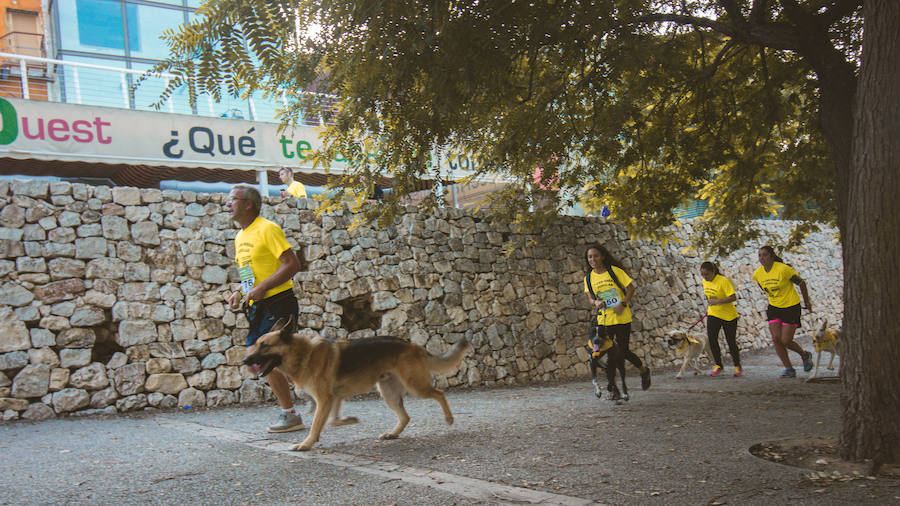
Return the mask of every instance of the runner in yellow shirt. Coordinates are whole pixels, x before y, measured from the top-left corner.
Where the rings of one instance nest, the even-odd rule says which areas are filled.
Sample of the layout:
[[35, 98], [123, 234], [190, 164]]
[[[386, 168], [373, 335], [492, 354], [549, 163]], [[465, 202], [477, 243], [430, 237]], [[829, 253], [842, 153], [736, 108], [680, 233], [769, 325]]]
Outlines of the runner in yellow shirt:
[[[231, 213], [231, 217], [241, 228], [235, 238], [235, 257], [241, 282], [240, 290], [234, 292], [226, 299], [233, 311], [243, 308], [249, 323], [249, 331], [246, 341], [248, 349], [282, 317], [293, 316], [293, 322], [297, 321], [299, 310], [298, 302], [294, 294], [292, 278], [299, 270], [299, 262], [284, 233], [280, 226], [260, 216], [261, 196], [257, 189], [248, 185], [234, 185], [225, 206]], [[268, 432], [286, 432], [300, 430], [305, 428], [300, 415], [294, 409], [289, 385], [285, 377], [277, 369], [265, 376], [282, 409], [279, 421], [268, 428]]]
[[768, 298], [767, 318], [775, 349], [785, 368], [780, 377], [785, 378], [795, 377], [796, 373], [786, 350], [790, 349], [802, 357], [804, 372], [812, 369], [811, 353], [802, 349], [793, 339], [796, 330], [800, 325], [801, 312], [800, 299], [793, 285], [799, 286], [807, 310], [812, 310], [806, 283], [792, 267], [783, 263], [782, 259], [776, 255], [772, 247], [767, 245], [758, 249], [758, 258], [761, 265], [753, 274], [752, 279], [756, 281]]
[[283, 166], [279, 171], [279, 176], [282, 182], [287, 185], [287, 189], [281, 189], [281, 197], [286, 197], [289, 195], [299, 198], [307, 198], [307, 193], [303, 184], [293, 179], [293, 170]]
[[735, 306], [736, 294], [732, 284], [729, 279], [720, 274], [717, 264], [707, 261], [701, 264], [700, 270], [704, 292], [706, 296], [708, 304], [707, 332], [709, 345], [716, 365], [710, 373], [711, 376], [717, 376], [722, 373], [723, 369], [721, 353], [718, 340], [719, 330], [724, 329], [727, 344], [734, 363], [734, 376], [738, 377], [742, 376], [742, 370], [736, 338], [738, 314]]

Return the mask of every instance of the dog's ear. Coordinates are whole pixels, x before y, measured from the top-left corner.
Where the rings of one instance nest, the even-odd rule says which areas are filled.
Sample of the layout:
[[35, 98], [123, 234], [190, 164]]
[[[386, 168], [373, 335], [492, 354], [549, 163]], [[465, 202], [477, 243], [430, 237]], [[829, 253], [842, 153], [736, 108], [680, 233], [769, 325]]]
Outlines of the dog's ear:
[[825, 321], [823, 321], [822, 329], [820, 330], [824, 331], [827, 330], [827, 325], [828, 323], [826, 319]]
[[292, 315], [290, 316], [281, 318], [275, 323], [271, 329], [271, 331], [278, 331], [282, 340], [290, 341], [296, 329], [296, 324]]

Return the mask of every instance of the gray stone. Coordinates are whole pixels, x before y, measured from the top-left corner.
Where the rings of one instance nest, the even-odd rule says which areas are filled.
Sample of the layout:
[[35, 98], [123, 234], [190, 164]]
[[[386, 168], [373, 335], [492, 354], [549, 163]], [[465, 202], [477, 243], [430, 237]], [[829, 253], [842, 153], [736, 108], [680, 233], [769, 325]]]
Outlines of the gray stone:
[[47, 266], [46, 261], [42, 258], [21, 257], [16, 260], [16, 270], [21, 273], [26, 272], [42, 273], [47, 271]]
[[199, 408], [206, 406], [206, 398], [203, 392], [194, 388], [188, 388], [181, 391], [178, 396], [178, 406], [184, 407]]
[[274, 397], [264, 380], [247, 379], [243, 381], [238, 391], [238, 395], [241, 403], [255, 403], [269, 400]]
[[25, 366], [14, 378], [12, 385], [12, 396], [19, 398], [32, 398], [44, 396], [49, 392], [50, 372], [51, 368], [43, 364], [33, 364]]
[[115, 405], [118, 412], [128, 412], [140, 410], [148, 406], [147, 397], [144, 393], [132, 395], [117, 400]]
[[158, 336], [156, 326], [152, 321], [142, 320], [127, 320], [120, 322], [115, 339], [118, 344], [123, 347], [128, 347], [140, 344], [146, 344], [154, 342]]
[[225, 355], [218, 353], [209, 353], [201, 362], [201, 366], [205, 369], [214, 369], [217, 367], [226, 363]]
[[102, 237], [82, 237], [75, 240], [75, 258], [82, 259], [91, 259], [106, 257], [108, 245], [107, 240]]
[[33, 348], [28, 350], [29, 362], [33, 364], [45, 364], [52, 368], [56, 367], [60, 364], [60, 360], [55, 351], [48, 347], [44, 347], [40, 348]]
[[114, 370], [119, 368], [123, 366], [127, 363], [127, 354], [120, 352], [115, 352], [106, 364], [106, 368]]
[[90, 396], [86, 391], [75, 388], [67, 388], [52, 394], [52, 403], [56, 413], [65, 413], [74, 411], [90, 406]]
[[174, 342], [167, 342], [163, 343], [156, 342], [148, 344], [149, 354], [153, 357], [173, 359], [185, 357], [185, 353], [180, 343]]
[[29, 330], [32, 347], [56, 346], [56, 336], [49, 330], [41, 328], [33, 328]]
[[24, 196], [36, 198], [45, 199], [49, 196], [49, 181], [37, 179], [14, 179], [11, 184], [11, 188], [13, 195]]
[[0, 353], [4, 353], [8, 352], [28, 349], [31, 345], [29, 332], [26, 326], [16, 314], [7, 305], [0, 307]]
[[174, 370], [179, 373], [186, 374], [193, 374], [201, 369], [201, 362], [195, 357], [186, 357], [180, 358], [172, 359], [172, 365]]
[[227, 274], [226, 270], [218, 266], [207, 266], [203, 268], [201, 275], [201, 279], [207, 283], [218, 286], [227, 283]]
[[27, 289], [15, 283], [3, 283], [0, 287], [0, 300], [6, 306], [20, 307], [28, 304], [36, 297], [33, 293]]
[[112, 378], [116, 389], [120, 395], [132, 395], [144, 391], [145, 368], [145, 364], [139, 362], [126, 365], [114, 370]]
[[176, 320], [171, 322], [170, 327], [174, 341], [184, 341], [196, 338], [196, 329], [193, 320]]
[[52, 280], [57, 280], [71, 278], [82, 278], [85, 276], [86, 266], [84, 261], [67, 258], [54, 258], [48, 262], [48, 270]]
[[117, 216], [103, 216], [101, 219], [101, 224], [104, 237], [111, 240], [126, 240], [130, 238], [130, 232], [127, 219]]
[[70, 317], [74, 313], [77, 306], [74, 301], [65, 301], [60, 303], [55, 304], [50, 307], [50, 314], [58, 316]]
[[222, 365], [215, 369], [217, 374], [216, 383], [216, 387], [220, 389], [235, 389], [241, 386], [242, 380], [239, 368], [235, 366]]
[[149, 221], [142, 221], [131, 226], [131, 234], [133, 239], [136, 244], [144, 246], [156, 246], [160, 245], [160, 238], [159, 229], [156, 223]]
[[25, 254], [25, 250], [23, 242], [3, 239], [0, 239], [0, 258], [17, 258]]
[[216, 374], [214, 370], [202, 370], [188, 377], [187, 381], [191, 387], [206, 391], [212, 389], [215, 385]]
[[91, 327], [99, 325], [103, 323], [107, 320], [104, 310], [101, 308], [90, 306], [88, 306], [77, 308], [70, 318], [71, 325], [78, 327]]
[[221, 319], [206, 318], [198, 322], [196, 337], [199, 339], [204, 341], [222, 336], [224, 332], [224, 325]]
[[91, 357], [91, 349], [72, 349], [66, 348], [59, 351], [60, 361], [60, 367], [64, 368], [81, 367], [90, 363]]
[[29, 406], [21, 416], [22, 419], [32, 421], [39, 421], [49, 419], [55, 416], [53, 409], [46, 404], [38, 402], [40, 403], [34, 403]]
[[113, 404], [114, 404], [118, 397], [114, 387], [110, 386], [108, 387], [93, 393], [90, 400], [90, 406], [94, 408], [104, 408]]
[[26, 351], [19, 350], [3, 354], [0, 354], [0, 370], [8, 370], [19, 369], [29, 364], [29, 357]]
[[99, 278], [106, 279], [122, 279], [125, 271], [125, 262], [116, 258], [97, 258], [87, 263], [85, 275], [87, 279], [95, 279]]
[[7, 227], [13, 229], [20, 229], [25, 223], [25, 210], [20, 206], [8, 204], [4, 206], [2, 210], [0, 210], [0, 226]]
[[236, 401], [236, 396], [231, 390], [213, 390], [207, 393], [207, 406], [210, 407], [224, 406], [234, 404]]
[[88, 390], [96, 390], [105, 389], [109, 384], [105, 366], [97, 361], [77, 370], [71, 374], [69, 381], [72, 386]]
[[93, 329], [87, 328], [67, 328], [60, 331], [57, 335], [55, 344], [60, 347], [69, 348], [92, 348], [96, 341], [96, 334]]

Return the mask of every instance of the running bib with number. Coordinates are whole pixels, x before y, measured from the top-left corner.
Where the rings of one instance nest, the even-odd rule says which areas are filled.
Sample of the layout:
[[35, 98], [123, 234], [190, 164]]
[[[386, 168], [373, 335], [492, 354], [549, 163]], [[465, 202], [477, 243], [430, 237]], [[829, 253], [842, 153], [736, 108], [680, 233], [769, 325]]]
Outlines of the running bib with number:
[[598, 293], [598, 299], [603, 301], [607, 308], [612, 308], [616, 306], [620, 303], [618, 292], [615, 288], [608, 290]]
[[252, 289], [255, 284], [255, 279], [253, 271], [249, 263], [238, 269], [238, 273], [241, 281], [241, 292], [245, 295]]

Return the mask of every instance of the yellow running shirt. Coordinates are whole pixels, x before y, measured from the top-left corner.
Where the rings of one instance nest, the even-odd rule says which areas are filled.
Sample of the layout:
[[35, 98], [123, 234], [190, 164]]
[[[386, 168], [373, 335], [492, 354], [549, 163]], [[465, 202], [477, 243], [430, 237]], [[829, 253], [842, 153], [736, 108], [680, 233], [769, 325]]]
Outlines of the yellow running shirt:
[[306, 198], [307, 194], [305, 188], [303, 184], [297, 181], [293, 181], [287, 188], [287, 192], [295, 197], [302, 198]]
[[[632, 318], [630, 307], [626, 306], [620, 314], [616, 314], [612, 308], [620, 303], [624, 301], [625, 294], [619, 289], [613, 281], [608, 271], [598, 275], [592, 268], [589, 274], [592, 288], [597, 299], [606, 302], [607, 308], [600, 311], [598, 318], [598, 324], [608, 326], [612, 325], [630, 323]], [[621, 269], [615, 266], [611, 266], [617, 278], [623, 287], [626, 288], [634, 281]], [[590, 293], [586, 284], [588, 280], [585, 280], [584, 289], [585, 293]]]
[[794, 276], [800, 276], [792, 267], [776, 261], [768, 273], [762, 265], [756, 270], [751, 278], [756, 281], [767, 295], [771, 305], [780, 308], [786, 308], [799, 304], [801, 300], [791, 280]]
[[[725, 277], [721, 275], [716, 275], [712, 281], [702, 280], [703, 289], [708, 300], [726, 298], [736, 293], [731, 282]], [[725, 304], [708, 305], [708, 315], [716, 317], [726, 321], [730, 321], [735, 319], [739, 316], [733, 301]]]
[[[292, 247], [287, 241], [283, 231], [278, 225], [262, 217], [258, 216], [247, 228], [239, 231], [235, 238], [235, 257], [241, 282], [241, 288], [242, 294], [247, 294], [258, 282], [271, 276], [280, 266], [279, 256]], [[292, 279], [287, 281], [265, 292], [265, 299], [293, 287]]]

